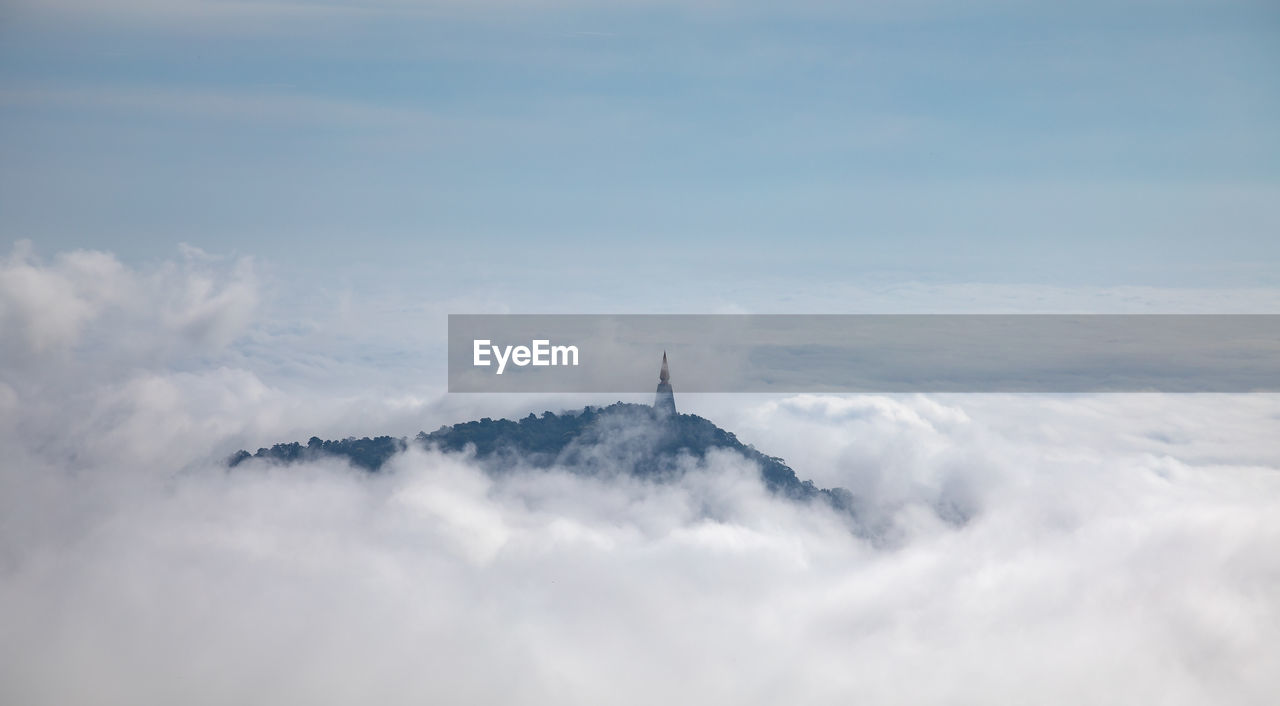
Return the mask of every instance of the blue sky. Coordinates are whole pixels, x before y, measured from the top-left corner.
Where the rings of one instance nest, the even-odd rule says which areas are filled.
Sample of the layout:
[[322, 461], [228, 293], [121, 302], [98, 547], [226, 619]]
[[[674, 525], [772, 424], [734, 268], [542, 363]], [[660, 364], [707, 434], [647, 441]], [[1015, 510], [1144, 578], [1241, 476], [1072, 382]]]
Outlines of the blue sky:
[[598, 286], [648, 276], [660, 286], [698, 292], [737, 281], [767, 280], [782, 293], [818, 282], [974, 282], [1069, 286], [1274, 286], [1280, 272], [1280, 11], [1266, 2], [967, 3], [962, 10], [943, 3], [664, 3], [236, 3], [11, 2], [0, 19], [0, 239], [31, 239], [41, 252], [101, 248], [132, 262], [173, 256], [179, 242], [217, 253], [249, 254], [291, 278], [438, 283], [432, 289], [484, 301], [484, 287], [518, 280], [520, 290], [548, 290], [575, 280]]

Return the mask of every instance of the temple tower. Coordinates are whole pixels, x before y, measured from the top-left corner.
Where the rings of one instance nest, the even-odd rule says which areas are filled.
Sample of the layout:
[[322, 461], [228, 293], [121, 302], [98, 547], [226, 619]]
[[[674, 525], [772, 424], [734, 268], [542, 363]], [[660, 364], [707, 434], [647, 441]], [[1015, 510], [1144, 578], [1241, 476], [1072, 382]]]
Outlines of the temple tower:
[[655, 412], [662, 416], [673, 415], [677, 414], [674, 400], [673, 389], [669, 381], [670, 379], [666, 354], [664, 350], [659, 382], [653, 406]]

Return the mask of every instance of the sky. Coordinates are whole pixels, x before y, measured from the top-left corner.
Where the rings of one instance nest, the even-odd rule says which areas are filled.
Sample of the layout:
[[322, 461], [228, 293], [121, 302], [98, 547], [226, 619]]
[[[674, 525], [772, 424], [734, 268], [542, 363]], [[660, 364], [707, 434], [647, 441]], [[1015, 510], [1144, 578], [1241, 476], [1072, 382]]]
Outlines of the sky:
[[0, 14], [0, 253], [28, 240], [37, 258], [80, 249], [109, 252], [126, 265], [153, 270], [195, 248], [217, 258], [248, 259], [263, 289], [258, 312], [276, 328], [293, 330], [314, 358], [375, 357], [402, 376], [437, 381], [447, 313], [1273, 313], [1280, 298], [1279, 87], [1272, 78], [1280, 66], [1280, 11], [1268, 2], [1084, 3], [840, 3], [616, 2], [174, 2], [6, 2]]
[[[1280, 313], [1280, 9], [1270, 2], [797, 2], [520, 0], [342, 2], [8, 0], [0, 4], [0, 626], [0, 702], [28, 704], [619, 703], [964, 703], [1269, 704], [1280, 690], [1280, 395], [904, 395], [686, 395], [672, 360], [676, 400], [822, 486], [848, 487], [893, 542], [869, 543], [832, 512], [769, 496], [746, 458], [714, 453], [673, 484], [583, 477], [559, 468], [489, 476], [471, 456], [411, 448], [373, 476], [334, 460], [225, 468], [229, 453], [307, 438], [414, 434], [446, 424], [614, 402], [602, 395], [447, 395], [444, 327], [448, 313]], [[958, 503], [972, 511], [962, 526], [940, 520], [935, 508]]]
[[628, 272], [628, 296], [657, 283], [682, 297], [705, 294], [697, 282], [777, 277], [795, 289], [810, 283], [928, 281], [1059, 285], [1276, 286], [1280, 89], [1272, 79], [1280, 63], [1280, 12], [1269, 2], [971, 3], [888, 3], [574, 2], [171, 2], [6, 2], [0, 34], [0, 230], [7, 240], [31, 239], [48, 251], [101, 248], [132, 262], [172, 255], [179, 244], [264, 258], [296, 279], [345, 277], [427, 295], [500, 286], [548, 303], [566, 277], [617, 288], [615, 270]]

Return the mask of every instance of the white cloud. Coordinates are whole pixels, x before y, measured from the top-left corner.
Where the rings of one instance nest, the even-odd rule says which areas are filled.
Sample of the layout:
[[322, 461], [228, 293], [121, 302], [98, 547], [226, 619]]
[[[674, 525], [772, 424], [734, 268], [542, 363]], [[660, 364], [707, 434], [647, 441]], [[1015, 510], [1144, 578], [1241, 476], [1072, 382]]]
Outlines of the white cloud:
[[130, 364], [148, 356], [170, 357], [174, 355], [216, 351], [244, 332], [257, 304], [257, 285], [250, 258], [241, 258], [225, 264], [192, 247], [185, 248], [183, 261], [165, 263], [150, 272], [127, 268], [109, 253], [80, 250], [59, 254], [47, 265], [35, 255], [30, 242], [20, 241], [9, 256], [0, 260], [0, 325], [6, 332], [2, 350], [8, 371], [17, 366], [45, 366], [51, 357], [60, 363], [103, 360], [105, 351], [95, 350], [92, 356], [70, 359], [76, 348], [87, 343], [129, 357]]
[[0, 329], [4, 330], [5, 354], [18, 356], [55, 354], [76, 342], [86, 321], [131, 295], [131, 284], [122, 266], [109, 254], [89, 251], [76, 251], [59, 255], [52, 266], [44, 267], [35, 259], [30, 242], [22, 241], [15, 245], [13, 252], [0, 262]]
[[[369, 695], [397, 704], [431, 700], [517, 703], [697, 701], [846, 703], [850, 694], [894, 703], [1263, 702], [1277, 685], [1272, 674], [1280, 562], [1271, 550], [1280, 534], [1275, 468], [1197, 468], [1162, 459], [1089, 458], [1069, 475], [1024, 468], [1017, 486], [1000, 490], [964, 529], [942, 526], [920, 513], [911, 540], [895, 550], [872, 549], [826, 513], [769, 498], [738, 460], [719, 457], [678, 485], [651, 485], [550, 473], [493, 480], [463, 459], [414, 452], [396, 459], [388, 473], [371, 478], [330, 463], [284, 468], [200, 469], [168, 481], [113, 487], [68, 481], [41, 515], [19, 525], [25, 543], [6, 542], [2, 608], [6, 624], [5, 690], [18, 701], [335, 703]], [[59, 533], [56, 519], [85, 504], [98, 519], [77, 533]], [[713, 520], [698, 511], [710, 497], [724, 512]]]
[[[853, 534], [836, 514], [771, 498], [742, 458], [716, 453], [671, 485], [528, 470], [491, 478], [468, 458], [412, 449], [372, 476], [331, 460], [275, 469], [255, 462], [227, 471], [216, 458], [238, 445], [292, 440], [309, 427], [336, 436], [452, 415], [457, 422], [512, 400], [425, 402], [287, 391], [236, 361], [224, 342], [249, 329], [267, 349], [274, 340], [253, 318], [258, 279], [232, 262], [191, 251], [175, 262], [142, 272], [101, 253], [58, 255], [46, 263], [21, 250], [3, 262], [6, 345], [0, 394], [0, 701], [7, 703], [620, 703], [691, 702], [724, 703], [1267, 703], [1280, 687], [1272, 665], [1280, 658], [1280, 452], [1272, 438], [1280, 404], [1276, 395], [701, 397], [682, 402], [823, 483], [858, 490], [864, 511], [894, 530], [892, 546], [876, 546]], [[939, 505], [961, 499], [971, 514], [961, 526], [939, 520]], [[56, 323], [38, 320], [41, 306], [60, 310]]]

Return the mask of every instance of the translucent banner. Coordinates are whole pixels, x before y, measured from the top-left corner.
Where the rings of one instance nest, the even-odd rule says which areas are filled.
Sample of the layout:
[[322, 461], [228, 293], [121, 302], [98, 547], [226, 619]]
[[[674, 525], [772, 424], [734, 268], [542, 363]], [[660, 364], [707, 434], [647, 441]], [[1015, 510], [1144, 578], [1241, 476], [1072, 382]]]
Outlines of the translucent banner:
[[655, 389], [664, 352], [668, 356], [671, 386], [682, 392], [1228, 392], [1280, 391], [1280, 315], [449, 315], [448, 387], [451, 392], [650, 392]]

